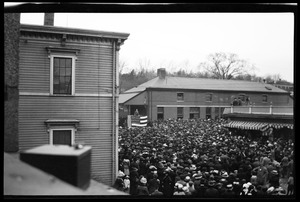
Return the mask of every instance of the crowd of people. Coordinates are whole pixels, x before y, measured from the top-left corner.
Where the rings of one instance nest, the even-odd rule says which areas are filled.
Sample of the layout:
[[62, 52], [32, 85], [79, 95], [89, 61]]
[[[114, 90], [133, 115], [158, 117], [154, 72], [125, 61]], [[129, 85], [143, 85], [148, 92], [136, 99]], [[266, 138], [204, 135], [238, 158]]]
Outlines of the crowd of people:
[[[173, 197], [180, 195], [203, 198], [241, 197], [245, 196], [268, 197], [275, 195], [294, 195], [294, 140], [276, 136], [271, 139], [261, 136], [250, 137], [240, 133], [233, 133], [223, 125], [228, 121], [223, 119], [213, 120], [191, 119], [189, 120], [172, 120], [156, 121], [149, 127], [120, 128], [119, 135], [119, 173], [113, 187], [134, 196], [150, 196]], [[288, 183], [286, 188], [281, 185], [280, 180], [284, 180]]]

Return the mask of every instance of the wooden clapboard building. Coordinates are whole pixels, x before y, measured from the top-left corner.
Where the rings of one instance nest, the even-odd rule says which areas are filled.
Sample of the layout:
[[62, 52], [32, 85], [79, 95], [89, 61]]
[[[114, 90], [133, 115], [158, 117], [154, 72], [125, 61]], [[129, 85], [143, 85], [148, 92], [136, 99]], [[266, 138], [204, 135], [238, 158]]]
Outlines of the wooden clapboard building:
[[235, 80], [225, 80], [198, 78], [173, 77], [167, 76], [165, 69], [162, 68], [157, 70], [157, 77], [149, 81], [120, 94], [120, 109], [123, 109], [123, 114], [128, 114], [132, 115], [137, 108], [139, 113], [144, 116], [148, 115], [148, 120], [152, 121], [160, 119], [184, 119], [199, 118], [204, 119], [208, 118], [215, 119], [223, 116], [224, 109], [231, 106], [235, 99], [239, 100], [241, 106], [246, 106], [250, 105], [257, 106], [261, 106], [260, 110], [264, 110], [268, 112], [271, 104], [274, 108], [279, 107], [285, 107], [288, 111], [293, 111], [293, 99], [288, 92], [266, 83]]
[[20, 29], [19, 56], [19, 105], [18, 118], [19, 150], [22, 151], [46, 144], [63, 144], [70, 145], [81, 143], [92, 147], [91, 170], [91, 178], [108, 185], [112, 185], [116, 178], [118, 167], [118, 87], [118, 55], [120, 47], [130, 34], [60, 27], [53, 26], [53, 19], [51, 24], [42, 26], [21, 24]]

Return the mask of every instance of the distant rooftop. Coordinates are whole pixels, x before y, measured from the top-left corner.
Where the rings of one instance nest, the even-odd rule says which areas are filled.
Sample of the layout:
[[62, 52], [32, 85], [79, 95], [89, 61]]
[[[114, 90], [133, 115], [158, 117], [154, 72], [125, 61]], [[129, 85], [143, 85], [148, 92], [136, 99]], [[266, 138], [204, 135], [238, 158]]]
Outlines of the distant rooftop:
[[198, 78], [174, 77], [166, 76], [163, 80], [157, 77], [142, 84], [125, 92], [126, 93], [140, 92], [145, 90], [147, 88], [173, 89], [180, 89], [203, 90], [209, 90], [228, 91], [251, 92], [277, 93], [282, 93], [286, 94], [287, 92], [270, 84], [258, 82], [245, 81], [239, 80], [222, 80], [218, 79]]

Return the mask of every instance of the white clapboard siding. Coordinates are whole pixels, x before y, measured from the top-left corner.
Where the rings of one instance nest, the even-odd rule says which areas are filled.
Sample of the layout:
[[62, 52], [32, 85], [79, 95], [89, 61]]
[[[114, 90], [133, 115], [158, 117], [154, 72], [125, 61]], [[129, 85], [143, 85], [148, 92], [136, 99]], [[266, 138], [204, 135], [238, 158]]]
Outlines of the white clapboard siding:
[[[19, 150], [21, 151], [45, 144], [49, 144], [49, 134], [46, 126], [45, 121], [49, 119], [75, 119], [79, 121], [78, 129], [75, 133], [75, 142], [83, 142], [84, 144], [92, 146], [91, 174], [92, 178], [100, 181], [105, 184], [109, 185], [113, 185], [113, 172], [117, 162], [113, 161], [113, 151], [116, 139], [113, 139], [113, 128], [116, 128], [113, 123], [113, 99], [112, 95], [113, 91], [113, 81], [115, 70], [113, 40], [117, 40], [115, 36], [111, 38], [102, 36], [101, 39], [97, 37], [86, 37], [82, 34], [76, 38], [77, 30], [69, 29], [67, 37], [66, 47], [80, 50], [76, 56], [75, 67], [75, 96], [49, 96], [50, 86], [50, 61], [46, 47], [61, 47], [61, 34], [65, 29], [57, 28], [52, 29], [34, 26], [21, 25], [21, 32], [19, 47], [19, 90], [20, 94], [19, 99]], [[54, 32], [59, 29], [59, 34]], [[126, 35], [119, 35], [124, 38]], [[74, 31], [73, 35], [69, 33]], [[41, 33], [38, 28], [42, 29]]]

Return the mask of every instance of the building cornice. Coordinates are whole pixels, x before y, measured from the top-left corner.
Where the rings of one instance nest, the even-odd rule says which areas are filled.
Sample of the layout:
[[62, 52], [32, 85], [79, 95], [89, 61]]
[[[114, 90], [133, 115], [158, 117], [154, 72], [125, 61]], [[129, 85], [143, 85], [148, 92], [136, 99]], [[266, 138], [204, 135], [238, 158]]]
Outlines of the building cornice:
[[60, 39], [64, 36], [69, 41], [93, 42], [110, 42], [110, 43], [116, 39], [117, 43], [121, 45], [128, 37], [130, 35], [126, 33], [111, 32], [91, 30], [80, 29], [74, 28], [68, 28], [52, 26], [47, 26], [31, 25], [21, 24], [20, 29], [21, 36], [26, 37], [53, 39], [55, 40]]

